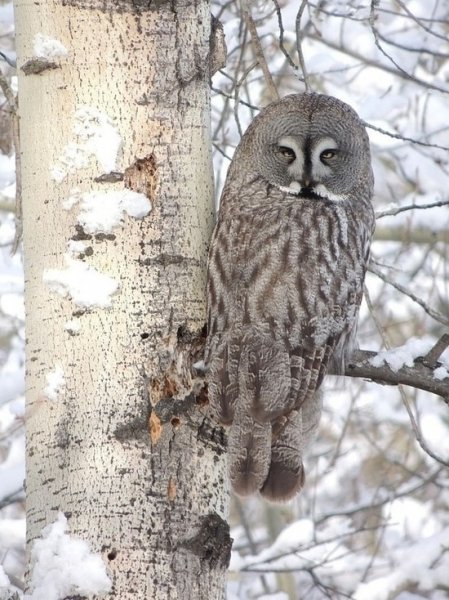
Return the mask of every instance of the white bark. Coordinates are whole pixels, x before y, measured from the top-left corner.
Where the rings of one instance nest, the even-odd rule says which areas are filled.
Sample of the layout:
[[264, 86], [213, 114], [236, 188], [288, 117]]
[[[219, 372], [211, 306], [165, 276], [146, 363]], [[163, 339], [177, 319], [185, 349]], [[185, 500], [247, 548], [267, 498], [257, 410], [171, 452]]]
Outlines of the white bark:
[[[60, 510], [67, 515], [71, 535], [82, 537], [104, 559], [114, 587], [107, 598], [213, 600], [224, 597], [224, 575], [231, 547], [226, 521], [227, 493], [222, 433], [207, 421], [207, 396], [191, 365], [202, 357], [206, 252], [212, 225], [212, 185], [209, 128], [208, 62], [210, 23], [208, 1], [108, 2], [16, 0], [18, 66], [23, 183], [27, 329], [27, 494], [28, 552], [45, 525], [55, 521]], [[110, 233], [79, 226], [80, 204], [66, 211], [67, 200], [94, 191], [125, 190], [125, 186], [150, 198], [153, 210], [141, 219], [127, 216]], [[62, 297], [54, 289], [56, 279], [65, 277], [64, 255], [72, 248], [72, 258], [115, 280], [118, 290], [104, 297], [104, 288], [111, 280], [102, 280], [103, 306], [83, 307], [92, 295], [89, 290]], [[109, 120], [123, 141], [114, 166], [114, 156], [88, 153], [94, 137], [74, 134], [77, 107], [89, 107], [83, 114]], [[35, 57], [33, 43], [38, 32], [62, 43], [68, 55]], [[87, 165], [73, 163], [72, 142], [82, 144], [81, 155], [89, 158]], [[118, 141], [109, 127], [109, 148]], [[72, 244], [83, 240], [84, 252]], [[109, 169], [125, 175], [109, 176]], [[95, 120], [83, 122], [95, 127]]]

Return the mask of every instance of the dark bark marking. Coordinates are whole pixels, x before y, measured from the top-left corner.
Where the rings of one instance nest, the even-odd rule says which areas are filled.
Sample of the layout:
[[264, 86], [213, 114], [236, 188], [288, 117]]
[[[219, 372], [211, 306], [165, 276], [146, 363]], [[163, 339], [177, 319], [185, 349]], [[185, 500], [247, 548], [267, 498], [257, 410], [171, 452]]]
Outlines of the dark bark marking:
[[52, 61], [50, 61], [44, 58], [39, 57], [37, 58], [33, 58], [27, 61], [22, 65], [21, 69], [25, 75], [39, 75], [47, 70], [51, 70], [55, 69], [60, 68], [60, 65]]
[[98, 233], [94, 235], [95, 239], [95, 240], [100, 241], [100, 242], [106, 240], [113, 241], [116, 239], [116, 235], [112, 234], [102, 233]]
[[209, 564], [210, 568], [216, 568], [220, 569], [228, 567], [231, 555], [232, 539], [229, 535], [230, 531], [228, 523], [221, 518], [216, 512], [206, 515], [203, 519], [198, 534], [188, 540], [181, 542], [180, 546], [186, 549], [199, 557], [200, 561], [205, 561]]
[[158, 10], [162, 7], [171, 5], [171, 0], [83, 0], [62, 0], [62, 5], [76, 7], [80, 9], [91, 10], [99, 10], [106, 13], [123, 13], [140, 14], [145, 12]]
[[99, 183], [114, 183], [118, 182], [123, 181], [124, 177], [124, 173], [123, 173], [116, 171], [111, 171], [110, 173], [106, 173], [94, 178], [94, 182]]
[[79, 241], [92, 240], [92, 235], [86, 233], [81, 225], [77, 224], [75, 226], [76, 234], [72, 236], [71, 240], [75, 241]]
[[117, 427], [113, 433], [116, 439], [123, 443], [133, 440], [139, 440], [148, 443], [148, 417], [136, 417], [131, 420]]

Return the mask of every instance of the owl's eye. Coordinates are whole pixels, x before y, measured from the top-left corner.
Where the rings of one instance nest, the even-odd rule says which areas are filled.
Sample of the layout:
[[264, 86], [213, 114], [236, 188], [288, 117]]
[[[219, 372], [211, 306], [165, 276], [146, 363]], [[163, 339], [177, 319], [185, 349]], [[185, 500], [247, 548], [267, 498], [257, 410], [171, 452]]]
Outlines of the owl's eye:
[[296, 157], [295, 153], [291, 148], [284, 146], [278, 146], [278, 151], [282, 156], [286, 158], [289, 163], [294, 161]]
[[327, 149], [320, 153], [320, 160], [323, 162], [327, 161], [335, 157], [337, 153], [337, 150], [333, 149]]

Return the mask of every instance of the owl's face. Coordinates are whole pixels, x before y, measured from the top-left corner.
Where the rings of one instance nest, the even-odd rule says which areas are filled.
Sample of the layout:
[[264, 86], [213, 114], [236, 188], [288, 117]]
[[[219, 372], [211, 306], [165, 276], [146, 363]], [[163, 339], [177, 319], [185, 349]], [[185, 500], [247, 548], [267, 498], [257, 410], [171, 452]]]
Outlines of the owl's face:
[[258, 176], [269, 184], [277, 187], [287, 194], [319, 199], [323, 198], [334, 201], [345, 200], [352, 191], [362, 183], [369, 184], [372, 180], [372, 175], [368, 139], [365, 129], [357, 115], [349, 106], [331, 97], [313, 94], [302, 94], [288, 97], [268, 107], [258, 116], [253, 125], [258, 121], [252, 132], [254, 164]]

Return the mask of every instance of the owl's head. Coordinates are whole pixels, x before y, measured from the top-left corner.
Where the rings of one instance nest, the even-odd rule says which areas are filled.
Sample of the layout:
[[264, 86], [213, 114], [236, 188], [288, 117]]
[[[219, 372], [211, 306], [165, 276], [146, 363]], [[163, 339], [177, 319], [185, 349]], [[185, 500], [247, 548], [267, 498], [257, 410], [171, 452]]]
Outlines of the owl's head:
[[242, 139], [243, 157], [251, 172], [251, 177], [256, 177], [288, 194], [319, 199], [324, 198], [335, 201], [344, 200], [357, 190], [371, 189], [373, 181], [368, 137], [364, 126], [357, 114], [351, 107], [336, 98], [319, 94], [294, 94], [268, 106], [255, 118]]

